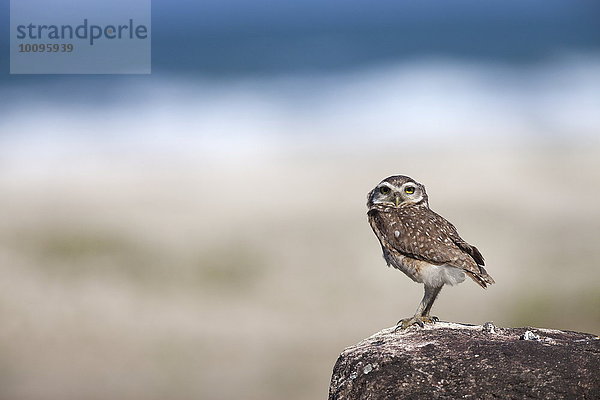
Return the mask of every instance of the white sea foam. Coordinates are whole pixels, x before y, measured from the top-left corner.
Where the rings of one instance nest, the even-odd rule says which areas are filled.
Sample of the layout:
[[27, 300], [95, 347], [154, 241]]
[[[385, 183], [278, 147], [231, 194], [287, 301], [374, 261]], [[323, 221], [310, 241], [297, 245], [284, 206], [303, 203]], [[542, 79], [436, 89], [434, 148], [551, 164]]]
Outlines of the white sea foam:
[[101, 101], [94, 99], [74, 100], [69, 97], [69, 87], [48, 89], [51, 94], [44, 95], [44, 87], [15, 88], [4, 91], [13, 99], [0, 112], [0, 156], [5, 160], [60, 160], [66, 155], [171, 153], [182, 156], [222, 157], [231, 156], [235, 158], [276, 153], [286, 149], [376, 148], [391, 145], [420, 143], [442, 145], [459, 142], [480, 143], [518, 143], [525, 140], [535, 143], [551, 140], [598, 143], [600, 127], [600, 57], [562, 57], [555, 61], [520, 67], [447, 60], [425, 60], [341, 73], [232, 80], [217, 80], [153, 77], [146, 80], [124, 81]]

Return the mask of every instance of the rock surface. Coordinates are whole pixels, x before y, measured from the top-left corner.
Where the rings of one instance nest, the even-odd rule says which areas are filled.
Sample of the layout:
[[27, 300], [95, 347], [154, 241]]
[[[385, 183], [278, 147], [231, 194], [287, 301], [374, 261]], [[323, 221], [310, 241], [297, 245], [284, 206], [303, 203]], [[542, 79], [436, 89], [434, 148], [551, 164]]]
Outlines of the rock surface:
[[329, 392], [329, 400], [397, 399], [600, 399], [600, 339], [595, 335], [565, 331], [531, 328], [498, 328], [490, 323], [480, 326], [440, 322], [421, 328], [415, 326], [403, 331], [394, 332], [394, 328], [385, 329], [353, 346], [344, 350], [335, 364]]

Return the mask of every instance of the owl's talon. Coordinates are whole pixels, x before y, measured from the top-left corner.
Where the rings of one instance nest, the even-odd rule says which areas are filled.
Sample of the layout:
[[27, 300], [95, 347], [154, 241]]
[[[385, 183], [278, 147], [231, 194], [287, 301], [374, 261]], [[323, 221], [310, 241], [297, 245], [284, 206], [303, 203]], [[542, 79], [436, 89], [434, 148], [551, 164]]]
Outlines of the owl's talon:
[[429, 323], [434, 324], [434, 323], [439, 321], [439, 318], [434, 316], [422, 316], [418, 318], [425, 323]]
[[431, 316], [414, 316], [412, 317], [403, 319], [398, 322], [396, 327], [394, 331], [404, 330], [413, 325], [417, 325], [424, 329], [426, 323], [434, 323], [440, 320], [439, 318]]

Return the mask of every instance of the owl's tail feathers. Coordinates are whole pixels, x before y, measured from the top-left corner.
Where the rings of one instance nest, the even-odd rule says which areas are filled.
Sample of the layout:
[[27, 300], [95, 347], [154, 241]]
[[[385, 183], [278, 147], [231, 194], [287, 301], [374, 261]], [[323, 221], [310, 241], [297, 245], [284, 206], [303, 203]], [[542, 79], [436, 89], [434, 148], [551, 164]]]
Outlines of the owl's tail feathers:
[[479, 266], [480, 272], [481, 273], [474, 273], [469, 271], [465, 271], [469, 276], [474, 281], [483, 288], [487, 288], [487, 286], [495, 283], [494, 279], [489, 275], [483, 266]]

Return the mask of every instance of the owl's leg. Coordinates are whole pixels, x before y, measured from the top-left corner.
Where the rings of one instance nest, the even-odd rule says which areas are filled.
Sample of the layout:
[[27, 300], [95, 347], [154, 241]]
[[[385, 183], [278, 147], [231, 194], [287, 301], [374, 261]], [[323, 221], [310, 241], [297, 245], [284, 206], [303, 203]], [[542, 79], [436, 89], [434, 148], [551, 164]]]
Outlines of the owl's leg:
[[439, 294], [443, 286], [438, 287], [426, 286], [424, 296], [417, 309], [413, 317], [400, 320], [397, 325], [396, 329], [405, 329], [416, 324], [424, 328], [424, 323], [432, 323], [440, 320], [436, 317], [433, 317], [429, 315], [431, 309], [435, 300]]
[[[429, 314], [434, 302], [439, 294], [443, 286], [436, 287], [431, 287], [425, 286], [425, 294], [421, 303], [418, 310], [422, 307], [421, 316], [425, 317], [429, 317]], [[437, 317], [430, 317], [432, 318], [437, 320]]]

